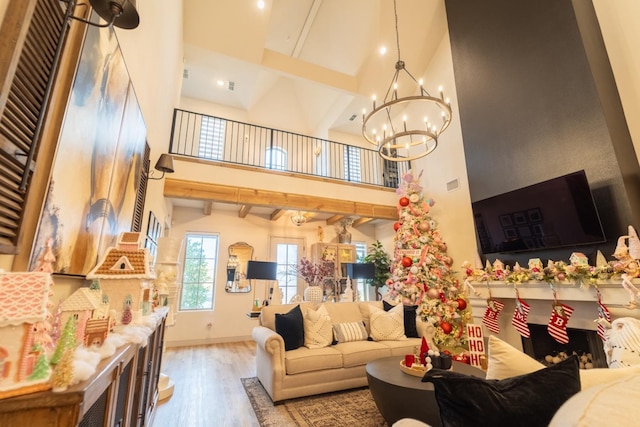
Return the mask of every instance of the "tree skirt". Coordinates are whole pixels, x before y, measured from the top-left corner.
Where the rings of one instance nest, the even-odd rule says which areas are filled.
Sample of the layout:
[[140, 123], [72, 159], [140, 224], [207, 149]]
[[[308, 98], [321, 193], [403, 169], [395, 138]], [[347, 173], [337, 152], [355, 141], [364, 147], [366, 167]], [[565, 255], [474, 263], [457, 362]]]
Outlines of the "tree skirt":
[[305, 427], [336, 426], [386, 427], [387, 425], [377, 408], [368, 388], [323, 394], [309, 397], [288, 400], [275, 406], [257, 378], [252, 378], [242, 378], [241, 380], [261, 427]]

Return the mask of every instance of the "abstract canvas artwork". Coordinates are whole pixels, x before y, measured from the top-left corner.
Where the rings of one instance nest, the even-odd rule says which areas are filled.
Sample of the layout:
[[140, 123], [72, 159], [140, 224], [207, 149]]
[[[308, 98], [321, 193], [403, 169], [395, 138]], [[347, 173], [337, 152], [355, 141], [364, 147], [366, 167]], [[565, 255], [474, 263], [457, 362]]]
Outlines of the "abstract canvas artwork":
[[130, 230], [134, 211], [136, 193], [140, 184], [146, 135], [146, 126], [113, 28], [88, 27], [61, 133], [48, 192], [31, 258], [31, 266], [35, 265], [40, 250], [50, 236], [53, 240], [53, 249], [57, 259], [53, 273], [84, 275], [95, 266], [99, 255], [115, 243], [120, 232]]

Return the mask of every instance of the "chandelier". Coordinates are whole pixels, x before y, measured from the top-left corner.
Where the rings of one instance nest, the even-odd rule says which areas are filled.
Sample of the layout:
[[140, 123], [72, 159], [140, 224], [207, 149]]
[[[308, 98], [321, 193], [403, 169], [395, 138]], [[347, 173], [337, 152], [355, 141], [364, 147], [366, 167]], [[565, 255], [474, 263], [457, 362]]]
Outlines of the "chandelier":
[[377, 106], [375, 94], [373, 98], [373, 110], [368, 113], [363, 109], [363, 119], [362, 134], [367, 141], [376, 146], [381, 157], [391, 161], [408, 161], [418, 159], [432, 152], [437, 146], [439, 136], [446, 130], [452, 120], [452, 111], [449, 99], [445, 99], [442, 87], [439, 88], [439, 96], [432, 96], [423, 86], [423, 80], [416, 80], [412, 74], [407, 70], [400, 56], [400, 49], [396, 0], [394, 0], [395, 27], [398, 59], [395, 65], [395, 71], [391, 83], [381, 104]]
[[299, 227], [305, 223], [306, 223], [307, 219], [300, 211], [296, 212], [297, 213], [291, 216], [291, 220], [294, 225]]

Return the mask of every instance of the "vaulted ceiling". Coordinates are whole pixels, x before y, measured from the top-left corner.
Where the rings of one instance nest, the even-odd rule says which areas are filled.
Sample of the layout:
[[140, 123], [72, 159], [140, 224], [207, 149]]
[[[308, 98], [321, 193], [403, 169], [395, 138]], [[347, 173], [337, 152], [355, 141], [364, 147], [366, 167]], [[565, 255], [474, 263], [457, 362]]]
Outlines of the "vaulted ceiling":
[[[333, 132], [360, 135], [362, 110], [371, 107], [371, 95], [383, 97], [393, 75], [398, 55], [393, 0], [266, 0], [264, 9], [258, 9], [256, 0], [184, 0], [184, 70], [182, 96], [241, 110], [251, 123], [327, 138]], [[416, 79], [424, 78], [428, 90], [435, 90], [440, 82], [430, 82], [424, 73], [438, 45], [446, 33], [446, 19], [443, 0], [397, 0], [400, 56]], [[289, 205], [291, 209], [304, 210], [310, 218], [332, 221], [344, 217], [345, 213], [334, 210], [314, 210]], [[242, 215], [255, 211], [276, 219], [288, 206], [272, 208], [232, 205]], [[212, 204], [226, 203], [222, 200], [210, 200], [203, 209], [210, 211]], [[370, 219], [365, 215], [354, 215], [356, 219], [364, 223]], [[282, 112], [276, 122], [265, 122], [274, 118], [273, 111]], [[388, 49], [385, 55], [378, 53], [382, 45]], [[291, 130], [290, 124], [294, 119], [297, 127]], [[223, 87], [217, 84], [218, 79], [224, 81]]]

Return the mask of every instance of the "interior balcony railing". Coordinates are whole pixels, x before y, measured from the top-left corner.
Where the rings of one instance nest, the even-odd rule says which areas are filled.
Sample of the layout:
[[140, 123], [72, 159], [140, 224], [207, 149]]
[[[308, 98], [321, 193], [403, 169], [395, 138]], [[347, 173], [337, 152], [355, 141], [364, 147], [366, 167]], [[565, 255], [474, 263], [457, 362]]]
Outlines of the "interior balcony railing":
[[391, 188], [397, 188], [401, 176], [410, 169], [410, 162], [393, 162], [382, 159], [376, 150], [341, 143], [332, 141], [201, 114], [175, 108], [174, 114], [170, 147], [169, 153], [211, 161], [249, 166], [269, 170], [285, 171], [294, 173]]

